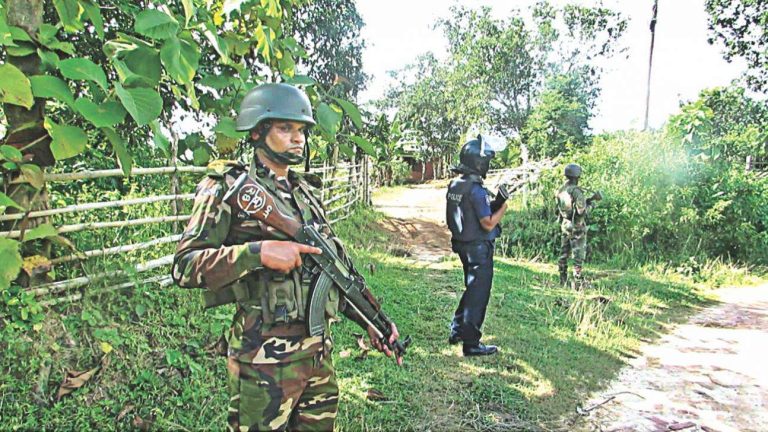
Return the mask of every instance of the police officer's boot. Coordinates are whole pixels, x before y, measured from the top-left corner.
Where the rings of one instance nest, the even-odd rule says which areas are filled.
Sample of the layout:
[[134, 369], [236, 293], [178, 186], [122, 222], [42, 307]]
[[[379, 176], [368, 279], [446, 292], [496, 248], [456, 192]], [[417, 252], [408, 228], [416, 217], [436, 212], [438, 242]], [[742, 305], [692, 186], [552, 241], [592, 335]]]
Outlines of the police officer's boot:
[[464, 356], [482, 356], [495, 354], [498, 350], [496, 346], [492, 345], [486, 345], [482, 343], [478, 343], [474, 345], [463, 345], [463, 352]]

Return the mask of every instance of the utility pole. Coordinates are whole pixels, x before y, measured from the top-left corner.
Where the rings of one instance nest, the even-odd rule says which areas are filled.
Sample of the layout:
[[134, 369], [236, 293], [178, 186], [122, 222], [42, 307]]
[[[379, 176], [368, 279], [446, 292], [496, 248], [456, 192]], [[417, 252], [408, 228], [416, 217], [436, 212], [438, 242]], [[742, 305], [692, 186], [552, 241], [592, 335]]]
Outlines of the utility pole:
[[645, 117], [644, 124], [644, 131], [648, 129], [650, 95], [651, 75], [653, 55], [655, 38], [655, 29], [657, 21], [658, 0], [654, 0], [654, 4], [653, 9], [651, 22], [650, 23], [651, 39], [648, 70], [647, 88], [646, 99]]

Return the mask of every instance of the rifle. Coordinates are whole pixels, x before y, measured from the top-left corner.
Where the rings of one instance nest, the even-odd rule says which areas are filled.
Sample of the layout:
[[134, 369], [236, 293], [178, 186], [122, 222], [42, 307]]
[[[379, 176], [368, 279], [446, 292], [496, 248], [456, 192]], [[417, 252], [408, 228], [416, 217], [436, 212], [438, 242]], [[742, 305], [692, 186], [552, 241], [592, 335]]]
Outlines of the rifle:
[[251, 177], [245, 172], [236, 180], [223, 199], [234, 208], [239, 208], [250, 216], [287, 235], [294, 241], [321, 249], [323, 254], [307, 254], [322, 271], [313, 287], [307, 307], [307, 321], [308, 331], [311, 336], [323, 335], [325, 328], [325, 305], [331, 287], [335, 285], [364, 322], [374, 329], [380, 342], [394, 352], [397, 358], [403, 356], [412, 339], [409, 335], [403, 341], [397, 340], [392, 344], [388, 341], [392, 333], [392, 320], [382, 311], [378, 302], [370, 292], [363, 278], [349, 260], [344, 260], [338, 255], [334, 246], [318, 232], [315, 226], [300, 223], [293, 218], [282, 213], [278, 207], [274, 198], [258, 180]]
[[602, 191], [596, 191], [590, 197], [586, 199], [587, 204], [590, 204], [594, 202], [598, 202], [602, 200], [604, 198], [601, 192]]

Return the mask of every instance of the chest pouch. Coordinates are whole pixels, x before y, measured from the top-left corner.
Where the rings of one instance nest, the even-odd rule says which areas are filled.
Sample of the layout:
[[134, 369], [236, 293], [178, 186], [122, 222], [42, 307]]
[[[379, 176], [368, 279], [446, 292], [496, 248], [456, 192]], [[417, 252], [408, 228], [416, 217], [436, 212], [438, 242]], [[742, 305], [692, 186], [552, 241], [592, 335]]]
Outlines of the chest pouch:
[[288, 323], [298, 321], [303, 319], [304, 300], [306, 298], [302, 290], [301, 275], [299, 271], [295, 270], [287, 274], [270, 271], [263, 271], [260, 276], [263, 284], [266, 288], [262, 295], [262, 306], [264, 323]]

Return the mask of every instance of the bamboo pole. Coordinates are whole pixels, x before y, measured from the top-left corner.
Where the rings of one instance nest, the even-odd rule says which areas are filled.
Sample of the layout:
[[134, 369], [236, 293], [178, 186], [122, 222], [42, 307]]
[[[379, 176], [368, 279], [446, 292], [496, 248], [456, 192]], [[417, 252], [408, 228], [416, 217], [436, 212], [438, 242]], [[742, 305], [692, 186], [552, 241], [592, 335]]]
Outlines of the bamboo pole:
[[[121, 221], [101, 222], [97, 222], [69, 225], [62, 226], [57, 229], [57, 233], [62, 234], [62, 233], [77, 232], [89, 229], [96, 229], [111, 228], [149, 224], [153, 223], [178, 222], [189, 220], [192, 215], [183, 215], [181, 216], [169, 216], [145, 218]], [[15, 238], [19, 238], [21, 234], [20, 230], [0, 232], [0, 237]]]
[[329, 210], [330, 211], [326, 212], [326, 216], [328, 216], [336, 212], [344, 209], [349, 207], [358, 201], [355, 199], [337, 208]]
[[[36, 297], [53, 294], [65, 291], [69, 289], [76, 288], [111, 277], [125, 276], [127, 271], [114, 271], [99, 273], [92, 276], [84, 276], [37, 286], [33, 289], [25, 291], [32, 294]], [[174, 255], [169, 255], [140, 264], [134, 266], [134, 270], [137, 274], [172, 264]]]
[[[45, 173], [44, 178], [46, 182], [64, 182], [77, 180], [92, 179], [108, 177], [124, 177], [124, 172], [120, 169], [110, 169], [106, 170], [87, 171], [72, 173], [59, 173], [57, 174]], [[168, 167], [140, 168], [133, 168], [130, 174], [134, 176], [179, 173], [206, 173], [207, 167], [187, 166], [178, 166], [176, 167], [170, 166]], [[26, 182], [22, 177], [11, 181], [11, 184]]]
[[[161, 288], [165, 287], [173, 283], [172, 277], [168, 275], [160, 275], [152, 277], [139, 281], [132, 282], [127, 282], [110, 287], [106, 287], [102, 289], [94, 290], [93, 294], [99, 294], [132, 287], [141, 284], [158, 283]], [[83, 293], [77, 293], [40, 302], [40, 306], [49, 307], [63, 303], [76, 301], [83, 299]]]
[[175, 242], [181, 239], [181, 234], [177, 234], [168, 236], [155, 239], [145, 242], [118, 246], [102, 249], [91, 250], [65, 256], [51, 260], [51, 264], [58, 264], [78, 260], [82, 260], [94, 257], [112, 255], [120, 253], [126, 253], [149, 248], [157, 245]]
[[350, 189], [347, 193], [338, 195], [335, 197], [322, 204], [327, 207], [328, 206], [333, 203], [338, 201], [341, 199], [348, 198], [351, 196], [356, 195], [354, 189]]
[[143, 204], [180, 199], [194, 199], [194, 193], [179, 195], [163, 195], [151, 197], [103, 202], [82, 204], [67, 206], [62, 208], [31, 212], [27, 214], [23, 213], [15, 214], [8, 214], [0, 215], [0, 221], [17, 220], [27, 217], [31, 218], [49, 216], [68, 213], [125, 206], [139, 204]]

